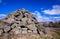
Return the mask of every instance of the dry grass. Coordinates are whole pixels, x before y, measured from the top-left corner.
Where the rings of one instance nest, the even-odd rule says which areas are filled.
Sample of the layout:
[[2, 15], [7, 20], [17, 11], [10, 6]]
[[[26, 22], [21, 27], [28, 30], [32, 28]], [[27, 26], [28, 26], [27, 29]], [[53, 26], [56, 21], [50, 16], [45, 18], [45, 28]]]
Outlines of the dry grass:
[[5, 36], [0, 36], [0, 39], [60, 39], [60, 31], [52, 30], [50, 31], [55, 33], [50, 34], [52, 33], [49, 34], [49, 33], [45, 35], [38, 35], [34, 36], [28, 35], [17, 36], [17, 35], [7, 37]]
[[18, 37], [14, 36], [15, 37], [11, 36], [10, 39], [39, 39], [39, 35], [33, 36], [29, 35], [31, 36], [27, 35], [24, 35], [20, 36], [16, 36]]
[[60, 39], [59, 35], [55, 34], [53, 35], [41, 35], [31, 36], [27, 35], [19, 36], [11, 37], [8, 39]]
[[60, 39], [57, 34], [57, 36], [53, 35], [55, 36], [51, 36], [47, 35], [48, 36], [22, 36], [18, 37], [16, 36], [7, 38], [5, 37], [0, 37], [0, 39]]

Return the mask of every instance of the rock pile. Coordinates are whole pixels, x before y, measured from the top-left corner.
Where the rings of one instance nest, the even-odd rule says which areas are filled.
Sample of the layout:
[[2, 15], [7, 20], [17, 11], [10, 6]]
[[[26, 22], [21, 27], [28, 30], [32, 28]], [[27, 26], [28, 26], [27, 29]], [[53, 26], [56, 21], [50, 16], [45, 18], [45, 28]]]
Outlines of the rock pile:
[[5, 35], [3, 34], [8, 35], [8, 34], [13, 35], [18, 35], [29, 34], [30, 35], [39, 34], [38, 27], [39, 26], [38, 22], [34, 16], [32, 15], [34, 14], [32, 14], [26, 10], [24, 9], [20, 9], [22, 10], [18, 10], [12, 13], [7, 15], [5, 18], [0, 21], [0, 35]]

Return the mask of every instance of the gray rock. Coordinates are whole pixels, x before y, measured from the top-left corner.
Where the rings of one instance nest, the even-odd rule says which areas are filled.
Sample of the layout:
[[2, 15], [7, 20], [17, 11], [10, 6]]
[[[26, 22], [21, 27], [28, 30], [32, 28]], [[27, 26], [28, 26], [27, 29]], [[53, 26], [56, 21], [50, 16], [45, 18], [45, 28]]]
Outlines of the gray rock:
[[0, 30], [0, 35], [4, 34], [3, 33], [3, 30], [1, 28]]
[[[11, 35], [12, 35], [15, 34], [13, 35], [21, 34], [25, 34], [32, 33], [34, 35], [33, 33], [37, 33], [38, 35], [37, 31], [37, 28], [39, 24], [38, 23], [38, 22], [33, 15], [34, 14], [30, 14], [32, 13], [24, 9], [20, 10], [18, 10], [10, 14], [4, 19], [2, 21], [5, 23], [3, 24], [4, 23], [0, 24], [1, 27], [0, 28], [4, 29], [4, 32], [7, 33], [12, 33]], [[2, 32], [2, 30], [0, 30], [0, 35]], [[9, 25], [6, 24], [7, 22], [8, 24]], [[36, 28], [36, 26], [37, 26], [37, 27]], [[8, 32], [8, 31], [9, 31], [10, 32]], [[41, 33], [41, 32], [40, 31], [40, 33]], [[6, 34], [6, 35], [7, 35], [8, 34]]]
[[43, 35], [45, 34], [41, 31], [38, 32], [42, 35]]
[[27, 28], [22, 28], [22, 31], [27, 31]]
[[11, 28], [10, 26], [5, 25], [4, 28], [4, 32], [8, 32]]
[[7, 19], [2, 21], [9, 23], [10, 24], [14, 22], [14, 19], [13, 18], [9, 18]]
[[36, 30], [37, 28], [36, 29], [35, 24], [31, 24], [27, 26], [30, 30]]
[[11, 34], [13, 31], [15, 35], [20, 34], [21, 34], [22, 31], [20, 27], [12, 29]]
[[28, 33], [32, 33], [32, 31], [30, 30], [28, 30]]

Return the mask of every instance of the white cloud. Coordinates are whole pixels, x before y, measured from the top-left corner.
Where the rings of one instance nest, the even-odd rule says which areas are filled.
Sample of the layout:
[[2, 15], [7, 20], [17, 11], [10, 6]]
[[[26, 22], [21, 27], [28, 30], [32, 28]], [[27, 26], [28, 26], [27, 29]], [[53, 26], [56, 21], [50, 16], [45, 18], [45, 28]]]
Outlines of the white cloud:
[[48, 17], [44, 15], [42, 16], [40, 12], [39, 11], [35, 11], [33, 14], [39, 22], [47, 22], [52, 21], [52, 22], [60, 20], [60, 17], [58, 16], [51, 17], [53, 16]]
[[60, 16], [58, 17], [54, 17], [55, 20], [58, 21], [60, 20]]
[[60, 17], [53, 17], [56, 18], [60, 18]]
[[59, 14], [60, 14], [60, 5], [56, 5], [52, 6], [52, 7], [51, 11], [50, 9], [42, 11], [46, 14], [52, 15]]
[[37, 18], [42, 18], [42, 17], [40, 13], [41, 12], [36, 11], [32, 14]]
[[49, 18], [45, 16], [42, 16], [40, 12], [36, 11], [33, 13], [36, 18], [39, 22], [44, 22], [49, 20]]
[[6, 18], [6, 14], [0, 14], [0, 19], [4, 18], [5, 16]]
[[38, 18], [42, 18], [41, 14], [39, 13], [41, 12], [35, 11], [35, 13], [37, 17]]

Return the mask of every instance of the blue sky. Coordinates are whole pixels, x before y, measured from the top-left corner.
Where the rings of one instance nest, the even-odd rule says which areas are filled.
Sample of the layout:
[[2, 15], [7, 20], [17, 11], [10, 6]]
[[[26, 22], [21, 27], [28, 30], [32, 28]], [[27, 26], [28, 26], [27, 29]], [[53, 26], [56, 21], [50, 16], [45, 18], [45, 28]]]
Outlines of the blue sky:
[[24, 8], [28, 10], [33, 13], [37, 20], [40, 21], [46, 21], [44, 22], [49, 21], [55, 21], [60, 20], [60, 0], [0, 0], [0, 18], [2, 18], [6, 16], [8, 14], [12, 12], [21, 8]]

